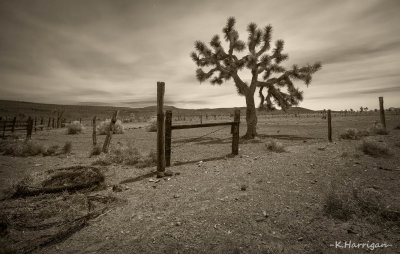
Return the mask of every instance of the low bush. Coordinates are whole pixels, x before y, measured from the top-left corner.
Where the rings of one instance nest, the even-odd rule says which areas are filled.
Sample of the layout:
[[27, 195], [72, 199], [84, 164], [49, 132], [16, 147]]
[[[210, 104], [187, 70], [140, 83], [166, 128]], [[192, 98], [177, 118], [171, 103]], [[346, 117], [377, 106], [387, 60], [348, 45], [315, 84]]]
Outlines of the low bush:
[[59, 146], [57, 145], [53, 145], [48, 148], [47, 149], [45, 153], [42, 154], [45, 156], [49, 156], [56, 155], [58, 154]]
[[275, 140], [269, 140], [271, 141], [267, 141], [267, 143], [265, 145], [266, 149], [270, 151], [280, 153], [285, 152], [285, 148], [284, 148], [283, 144]]
[[90, 153], [90, 156], [93, 156], [100, 155], [102, 151], [102, 147], [98, 145], [97, 145], [93, 147]]
[[0, 153], [1, 151], [4, 155], [8, 155], [20, 157], [34, 156], [44, 154], [48, 151], [44, 145], [31, 140], [27, 140], [29, 141], [22, 141], [2, 142], [2, 143], [0, 147]]
[[132, 143], [125, 145], [119, 143], [118, 145], [113, 147], [108, 154], [101, 154], [99, 158], [92, 164], [97, 165], [103, 165], [120, 164], [131, 165], [140, 168], [155, 166], [157, 160], [155, 152], [151, 151], [147, 154], [143, 154], [139, 152], [137, 148], [134, 147]]
[[373, 126], [368, 129], [368, 130], [371, 134], [380, 135], [386, 135], [388, 134], [387, 130], [383, 127], [383, 125], [379, 123], [375, 123]]
[[344, 132], [340, 134], [340, 138], [344, 139], [353, 140], [357, 140], [361, 138], [369, 135], [369, 132], [364, 130], [361, 131], [355, 128], [347, 128]]
[[81, 133], [85, 130], [84, 129], [83, 123], [82, 125], [79, 121], [74, 121], [71, 123], [66, 125], [67, 129], [67, 134], [72, 135]]
[[[100, 135], [106, 135], [108, 132], [110, 125], [111, 121], [110, 119], [106, 119], [106, 120], [101, 122], [97, 127], [97, 133]], [[114, 134], [123, 134], [124, 132], [124, 128], [122, 123], [121, 120], [117, 120], [114, 126], [113, 133]]]
[[372, 188], [357, 188], [348, 184], [346, 184], [339, 186], [331, 185], [331, 186], [325, 196], [323, 210], [326, 216], [341, 220], [346, 221], [354, 217], [370, 217], [376, 223], [384, 223], [388, 221], [399, 221], [400, 217], [400, 212], [392, 209], [386, 202], [382, 193]]
[[66, 154], [71, 153], [72, 149], [72, 143], [69, 141], [67, 141], [64, 145], [62, 150], [64, 154]]
[[371, 156], [376, 157], [382, 156], [389, 155], [389, 150], [388, 146], [384, 143], [380, 143], [370, 140], [363, 140], [359, 148], [362, 151], [366, 154]]
[[147, 126], [146, 127], [146, 131], [151, 132], [157, 132], [157, 119], [153, 119], [149, 121]]

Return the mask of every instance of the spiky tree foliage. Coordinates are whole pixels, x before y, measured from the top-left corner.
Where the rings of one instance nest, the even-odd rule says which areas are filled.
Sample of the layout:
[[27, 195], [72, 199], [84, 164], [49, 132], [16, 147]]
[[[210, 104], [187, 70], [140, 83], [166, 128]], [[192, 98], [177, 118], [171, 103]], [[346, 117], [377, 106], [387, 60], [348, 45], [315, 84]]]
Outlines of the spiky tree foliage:
[[[190, 53], [192, 58], [199, 68], [196, 71], [196, 77], [201, 82], [208, 80], [214, 85], [220, 85], [224, 82], [232, 79], [236, 87], [238, 94], [246, 98], [246, 115], [247, 127], [246, 138], [253, 138], [257, 135], [256, 130], [257, 120], [255, 103], [254, 102], [254, 94], [258, 87], [261, 100], [260, 108], [274, 109], [276, 105], [285, 110], [290, 106], [297, 105], [303, 98], [302, 92], [294, 86], [293, 81], [298, 80], [302, 80], [308, 87], [312, 78], [312, 74], [321, 68], [321, 63], [300, 67], [293, 65], [289, 70], [280, 64], [288, 59], [288, 55], [283, 53], [284, 44], [284, 40], [277, 40], [271, 51], [271, 41], [272, 27], [269, 25], [262, 29], [258, 28], [256, 24], [250, 23], [247, 28], [248, 34], [247, 43], [239, 39], [239, 34], [235, 28], [235, 18], [229, 17], [226, 25], [222, 30], [224, 39], [228, 45], [227, 50], [223, 48], [222, 43], [218, 35], [213, 36], [208, 46], [204, 42], [198, 41], [195, 42], [195, 52]], [[246, 82], [239, 76], [238, 72], [244, 69], [248, 69], [251, 73], [251, 82]], [[243, 52], [247, 47], [248, 53], [240, 58], [237, 53]]]

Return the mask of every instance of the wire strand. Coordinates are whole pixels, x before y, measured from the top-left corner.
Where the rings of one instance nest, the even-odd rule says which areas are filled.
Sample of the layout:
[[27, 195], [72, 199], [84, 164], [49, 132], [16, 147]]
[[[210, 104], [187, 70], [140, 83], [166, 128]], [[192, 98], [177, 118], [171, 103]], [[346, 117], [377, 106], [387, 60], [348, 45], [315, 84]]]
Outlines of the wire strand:
[[[210, 135], [219, 131], [225, 129], [229, 127], [232, 127], [230, 126], [225, 126], [223, 127], [218, 129], [211, 132], [207, 133], [206, 134], [199, 137], [195, 138], [190, 141], [191, 142], [195, 141], [204, 137]], [[172, 146], [172, 148], [177, 148], [185, 145], [189, 143], [190, 142], [185, 142], [187, 143], [179, 144], [181, 145]]]

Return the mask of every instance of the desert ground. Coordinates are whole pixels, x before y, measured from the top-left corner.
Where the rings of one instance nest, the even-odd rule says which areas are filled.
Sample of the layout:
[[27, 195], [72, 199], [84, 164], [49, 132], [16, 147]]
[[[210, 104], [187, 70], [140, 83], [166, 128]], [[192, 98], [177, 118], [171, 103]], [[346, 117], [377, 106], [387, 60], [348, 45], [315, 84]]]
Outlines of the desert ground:
[[[32, 141], [47, 147], [56, 145], [62, 147], [67, 142], [71, 142], [70, 152], [23, 157], [0, 154], [1, 203], [0, 208], [1, 224], [0, 253], [366, 253], [400, 253], [400, 198], [399, 194], [400, 172], [400, 115], [386, 115], [388, 135], [371, 134], [357, 139], [339, 138], [349, 127], [365, 131], [379, 121], [379, 114], [354, 116], [333, 116], [333, 143], [327, 141], [327, 121], [319, 117], [259, 117], [258, 128], [259, 137], [254, 140], [240, 140], [239, 156], [231, 156], [231, 140], [230, 127], [215, 127], [172, 131], [172, 166], [168, 168], [170, 176], [156, 179], [154, 163], [138, 167], [130, 163], [112, 161], [104, 154], [92, 155], [92, 128], [88, 119], [85, 123], [86, 129], [77, 135], [68, 135], [66, 128], [38, 131], [32, 135]], [[156, 149], [156, 133], [146, 131], [146, 123], [126, 123], [124, 133], [112, 135], [110, 152], [127, 145], [141, 155]], [[62, 192], [44, 193], [39, 190], [44, 187], [53, 186], [56, 176], [69, 170], [91, 171], [87, 178], [101, 176], [98, 181], [79, 189], [66, 189]], [[337, 241], [343, 242], [388, 244], [388, 247], [371, 250], [364, 248], [342, 249], [334, 246]], [[385, 149], [384, 153], [364, 152], [362, 146], [366, 141]], [[281, 152], [267, 148], [273, 139], [286, 150]], [[24, 133], [1, 141], [3, 147], [19, 138], [24, 139]], [[245, 133], [245, 119], [241, 118], [240, 135]], [[102, 144], [105, 136], [98, 135], [98, 143]], [[61, 180], [59, 184], [69, 185]]]

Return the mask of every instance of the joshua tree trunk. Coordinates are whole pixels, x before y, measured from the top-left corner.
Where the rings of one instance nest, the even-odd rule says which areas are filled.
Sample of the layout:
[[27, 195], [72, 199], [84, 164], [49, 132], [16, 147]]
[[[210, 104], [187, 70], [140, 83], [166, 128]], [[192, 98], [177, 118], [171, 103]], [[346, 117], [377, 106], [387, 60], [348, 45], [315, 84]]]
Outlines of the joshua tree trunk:
[[[257, 124], [257, 120], [256, 109], [254, 99], [254, 91], [248, 91], [245, 96], [246, 100], [246, 117], [247, 127], [247, 131], [244, 137], [244, 138], [249, 139], [250, 139], [254, 138], [257, 134], [256, 130]], [[249, 89], [252, 90], [254, 89]]]

